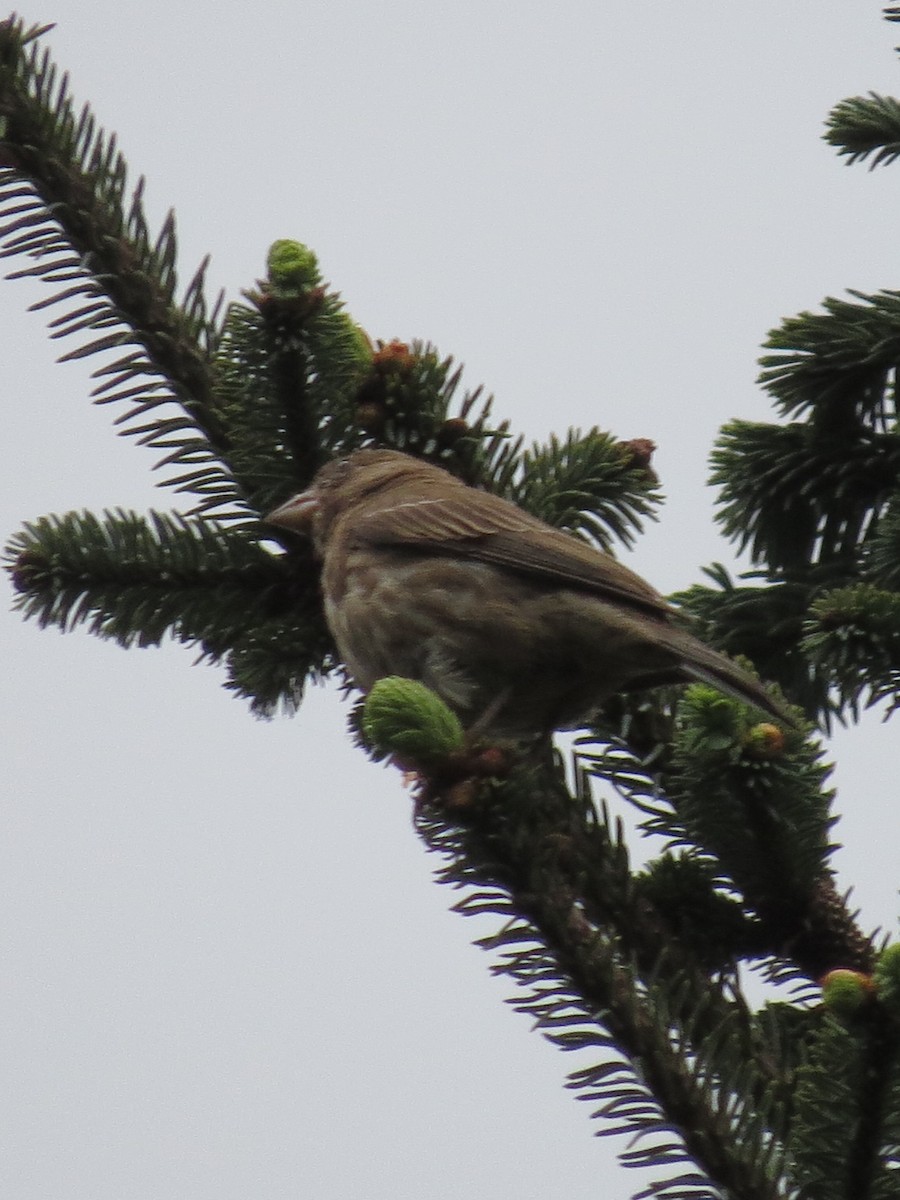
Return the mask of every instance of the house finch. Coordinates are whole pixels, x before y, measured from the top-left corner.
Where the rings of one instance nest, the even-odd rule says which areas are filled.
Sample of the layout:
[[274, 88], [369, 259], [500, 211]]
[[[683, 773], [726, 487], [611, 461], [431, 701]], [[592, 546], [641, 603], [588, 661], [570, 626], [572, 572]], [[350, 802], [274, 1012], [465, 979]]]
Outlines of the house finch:
[[310, 536], [323, 566], [322, 583], [326, 620], [354, 682], [365, 692], [379, 679], [393, 674], [424, 682], [468, 725], [500, 737], [523, 737], [584, 724], [605, 700], [619, 692], [667, 683], [703, 680], [784, 720], [789, 719], [750, 675], [674, 623], [675, 612], [649, 584], [619, 562], [576, 537], [552, 527], [512, 503], [464, 484], [439, 467], [395, 451], [364, 449], [322, 467], [310, 487], [267, 516], [272, 524]]

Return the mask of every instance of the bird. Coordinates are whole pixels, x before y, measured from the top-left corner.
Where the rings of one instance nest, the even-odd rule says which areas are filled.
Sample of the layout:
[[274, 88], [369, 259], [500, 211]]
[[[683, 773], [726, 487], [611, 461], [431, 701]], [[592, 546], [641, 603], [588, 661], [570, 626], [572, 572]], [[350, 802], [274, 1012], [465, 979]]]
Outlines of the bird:
[[396, 450], [364, 448], [322, 466], [308, 487], [263, 518], [272, 525], [309, 537], [320, 564], [325, 619], [353, 683], [366, 694], [379, 679], [397, 675], [425, 683], [460, 719], [465, 729], [498, 738], [521, 739], [587, 725], [607, 700], [620, 693], [678, 682], [703, 681], [787, 724], [793, 721], [748, 672], [685, 630], [677, 612], [650, 584], [611, 555], [527, 512], [515, 503], [461, 481], [441, 466]]

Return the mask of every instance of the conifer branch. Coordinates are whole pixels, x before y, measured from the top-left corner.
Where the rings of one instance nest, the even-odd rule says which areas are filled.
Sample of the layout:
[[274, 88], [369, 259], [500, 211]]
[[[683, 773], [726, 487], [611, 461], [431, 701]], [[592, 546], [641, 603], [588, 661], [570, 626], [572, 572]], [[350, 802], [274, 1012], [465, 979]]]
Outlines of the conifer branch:
[[96, 635], [125, 647], [158, 645], [167, 637], [200, 648], [203, 660], [226, 663], [229, 673], [227, 686], [250, 699], [255, 712], [269, 716], [279, 705], [290, 711], [299, 704], [308, 677], [319, 677], [330, 669], [333, 648], [321, 622], [316, 572], [310, 560], [305, 578], [289, 569], [285, 559], [269, 553], [251, 532], [154, 512], [146, 518], [121, 510], [99, 518], [86, 512], [47, 517], [27, 525], [10, 543], [5, 554], [17, 594], [16, 607], [27, 617], [68, 631], [82, 624]]
[[829, 116], [824, 139], [837, 148], [839, 153], [847, 158], [848, 165], [871, 157], [870, 169], [893, 162], [900, 154], [900, 102], [893, 98], [870, 92], [867, 97], [857, 97], [845, 100], [836, 105]]
[[451, 859], [438, 878], [468, 892], [456, 907], [464, 916], [491, 913], [506, 921], [500, 932], [481, 939], [480, 944], [501, 958], [494, 970], [514, 978], [526, 993], [510, 1002], [536, 1019], [537, 1028], [564, 1050], [602, 1048], [602, 1062], [574, 1073], [569, 1086], [597, 1107], [594, 1115], [612, 1123], [600, 1132], [628, 1135], [636, 1140], [624, 1160], [628, 1165], [663, 1169], [668, 1174], [651, 1189], [654, 1196], [686, 1196], [707, 1179], [684, 1168], [696, 1162], [735, 1197], [772, 1200], [781, 1195], [777, 1183], [779, 1154], [770, 1131], [778, 1119], [769, 1109], [774, 1083], [760, 1074], [749, 1044], [756, 1042], [749, 1013], [702, 975], [691, 983], [685, 947], [671, 941], [665, 917], [633, 892], [625, 845], [616, 838], [603, 814], [595, 816], [585, 775], [579, 801], [562, 791], [556, 770], [530, 765], [491, 789], [489, 795], [458, 815], [427, 804], [419, 809], [418, 826], [428, 845]]
[[643, 518], [650, 515], [660, 500], [656, 476], [648, 465], [653, 443], [646, 443], [642, 454], [633, 443], [623, 443], [595, 428], [584, 435], [579, 430], [570, 430], [564, 440], [552, 435], [548, 446], [534, 446], [521, 456], [520, 476], [510, 498], [550, 524], [581, 534], [605, 550], [610, 550], [614, 537], [627, 547], [633, 544], [635, 531], [640, 530]]
[[[127, 403], [130, 409], [118, 422], [149, 445], [168, 450], [166, 461], [217, 472], [215, 457], [227, 457], [231, 445], [215, 409], [210, 364], [218, 340], [217, 305], [210, 312], [204, 297], [206, 260], [177, 300], [175, 217], [171, 211], [155, 239], [151, 236], [143, 208], [143, 179], [139, 180], [129, 202], [126, 164], [114, 138], [100, 130], [88, 106], [76, 111], [67, 84], [37, 40], [47, 27], [28, 29], [14, 16], [0, 23], [0, 240], [3, 256], [24, 255], [35, 263], [12, 273], [11, 278], [37, 278], [63, 287], [34, 308], [63, 304], [67, 310], [51, 324], [53, 338], [87, 334], [87, 339], [63, 356], [63, 361], [116, 351], [121, 355], [94, 372], [102, 381], [93, 392], [98, 403]], [[156, 410], [175, 400], [183, 411], [177, 415]], [[151, 411], [156, 417], [151, 429], [134, 425]]]

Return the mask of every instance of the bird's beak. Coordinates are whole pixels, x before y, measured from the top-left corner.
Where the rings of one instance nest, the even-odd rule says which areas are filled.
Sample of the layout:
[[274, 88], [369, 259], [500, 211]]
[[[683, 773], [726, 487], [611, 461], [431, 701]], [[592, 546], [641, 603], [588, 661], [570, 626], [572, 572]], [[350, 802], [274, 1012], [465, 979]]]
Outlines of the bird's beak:
[[319, 499], [317, 494], [312, 488], [298, 494], [262, 518], [266, 522], [310, 537], [313, 519], [319, 507]]

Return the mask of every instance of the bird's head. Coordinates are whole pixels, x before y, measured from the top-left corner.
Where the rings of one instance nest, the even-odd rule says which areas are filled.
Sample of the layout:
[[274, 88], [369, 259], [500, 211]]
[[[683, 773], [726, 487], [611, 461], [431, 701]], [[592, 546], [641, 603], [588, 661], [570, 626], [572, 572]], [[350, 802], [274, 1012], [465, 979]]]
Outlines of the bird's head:
[[266, 522], [310, 538], [321, 548], [335, 519], [389, 487], [393, 488], [421, 477], [434, 477], [435, 467], [402, 452], [384, 449], [361, 449], [343, 458], [332, 460], [320, 469], [308, 487], [264, 517]]

